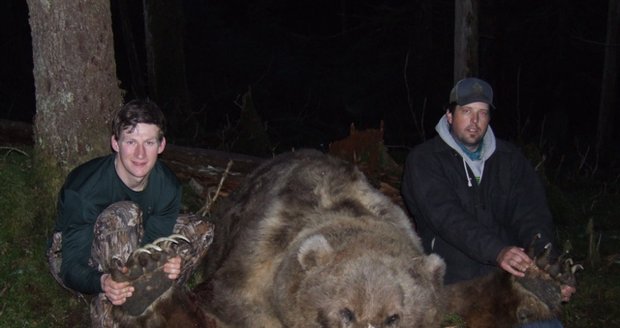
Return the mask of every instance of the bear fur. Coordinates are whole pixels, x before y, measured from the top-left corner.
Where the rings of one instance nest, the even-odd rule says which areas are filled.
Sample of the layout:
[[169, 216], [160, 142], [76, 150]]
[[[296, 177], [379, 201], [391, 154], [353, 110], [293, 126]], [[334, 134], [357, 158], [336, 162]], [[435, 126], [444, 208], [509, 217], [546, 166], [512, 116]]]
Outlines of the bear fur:
[[206, 281], [195, 289], [207, 311], [218, 319], [217, 327], [323, 327], [437, 327], [441, 321], [440, 295], [445, 267], [443, 260], [435, 255], [425, 255], [409, 219], [402, 210], [370, 185], [363, 174], [350, 163], [313, 150], [301, 150], [278, 156], [260, 166], [245, 181], [236, 192], [225, 200], [213, 216], [217, 231], [207, 258]]
[[537, 235], [528, 250], [530, 258], [534, 259], [534, 263], [526, 270], [524, 277], [516, 277], [502, 270], [474, 279], [445, 286], [443, 296], [447, 313], [456, 314], [464, 320], [469, 328], [507, 328], [516, 327], [530, 323], [557, 318], [561, 313], [561, 285], [576, 286], [575, 271], [582, 269], [581, 265], [574, 265], [570, 258], [566, 258], [567, 252], [557, 260], [553, 260], [551, 254], [551, 244], [547, 245], [541, 254], [534, 256], [534, 242], [541, 237]]

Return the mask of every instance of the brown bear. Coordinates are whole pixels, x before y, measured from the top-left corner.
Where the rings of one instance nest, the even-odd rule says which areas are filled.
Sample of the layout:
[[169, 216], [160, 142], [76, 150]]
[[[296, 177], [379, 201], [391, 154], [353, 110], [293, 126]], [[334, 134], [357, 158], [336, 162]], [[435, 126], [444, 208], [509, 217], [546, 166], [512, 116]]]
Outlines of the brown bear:
[[277, 156], [258, 167], [213, 215], [217, 231], [207, 258], [207, 269], [204, 283], [195, 289], [207, 311], [218, 319], [217, 327], [365, 327], [437, 327], [441, 321], [439, 300], [445, 266], [443, 260], [435, 255], [425, 255], [409, 219], [402, 210], [370, 185], [363, 174], [352, 164], [314, 150], [300, 150]]
[[574, 287], [576, 283], [575, 272], [584, 268], [566, 257], [566, 252], [556, 261], [551, 254], [551, 244], [547, 245], [541, 254], [534, 256], [534, 242], [541, 237], [537, 235], [528, 250], [530, 257], [534, 259], [534, 263], [526, 270], [524, 277], [516, 277], [504, 271], [498, 271], [482, 277], [449, 285], [444, 288], [443, 295], [447, 313], [458, 315], [464, 320], [469, 328], [509, 328], [535, 322], [559, 317], [561, 310], [561, 285], [569, 285]]

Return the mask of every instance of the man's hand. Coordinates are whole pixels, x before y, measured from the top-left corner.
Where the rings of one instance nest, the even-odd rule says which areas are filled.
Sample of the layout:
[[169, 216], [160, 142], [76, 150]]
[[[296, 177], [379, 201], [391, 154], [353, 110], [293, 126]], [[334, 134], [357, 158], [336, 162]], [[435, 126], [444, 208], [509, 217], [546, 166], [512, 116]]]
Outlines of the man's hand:
[[497, 257], [497, 262], [500, 267], [506, 271], [516, 276], [520, 277], [524, 277], [526, 275], [524, 273], [527, 269], [532, 263], [532, 261], [522, 248], [517, 247], [513, 246], [509, 246], [502, 249]]
[[[121, 305], [125, 303], [128, 297], [132, 296], [135, 288], [131, 286], [129, 282], [117, 282], [113, 280], [110, 274], [103, 274], [100, 280], [102, 289], [105, 295], [113, 305]], [[178, 278], [181, 272], [181, 265], [182, 261], [180, 257], [178, 256], [169, 259], [164, 265], [163, 270], [169, 279], [174, 280]], [[128, 269], [125, 266], [122, 271], [127, 273]]]
[[[113, 280], [110, 274], [103, 274], [100, 279], [102, 289], [105, 295], [112, 304], [116, 305], [120, 305], [126, 302], [127, 298], [132, 296], [134, 289], [129, 282], [117, 282]], [[125, 267], [124, 270], [128, 270]]]
[[174, 280], [178, 278], [180, 274], [181, 270], [181, 259], [179, 256], [175, 256], [177, 257], [170, 258], [166, 263], [163, 268], [163, 271], [168, 274], [168, 278], [172, 280]]
[[566, 285], [561, 285], [561, 288], [562, 302], [566, 302], [570, 301], [571, 296], [576, 292], [576, 288], [572, 286]]

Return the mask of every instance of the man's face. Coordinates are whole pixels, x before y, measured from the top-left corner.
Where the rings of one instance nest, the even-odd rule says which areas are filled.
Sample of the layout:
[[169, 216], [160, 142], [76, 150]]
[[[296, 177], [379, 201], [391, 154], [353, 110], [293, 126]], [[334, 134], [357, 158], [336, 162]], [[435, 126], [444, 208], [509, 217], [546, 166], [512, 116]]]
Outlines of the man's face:
[[142, 190], [146, 184], [149, 174], [156, 162], [158, 155], [164, 150], [166, 142], [164, 137], [161, 141], [158, 140], [160, 129], [155, 124], [138, 123], [134, 129], [125, 129], [118, 140], [112, 135], [111, 142], [112, 147], [117, 153], [117, 157], [115, 162], [115, 166], [117, 173], [123, 182], [130, 188], [137, 191]]
[[447, 119], [451, 127], [453, 136], [467, 148], [472, 151], [476, 150], [485, 134], [487, 130], [490, 120], [490, 110], [488, 104], [481, 102], [476, 102], [461, 106], [456, 106], [454, 113], [446, 112]]

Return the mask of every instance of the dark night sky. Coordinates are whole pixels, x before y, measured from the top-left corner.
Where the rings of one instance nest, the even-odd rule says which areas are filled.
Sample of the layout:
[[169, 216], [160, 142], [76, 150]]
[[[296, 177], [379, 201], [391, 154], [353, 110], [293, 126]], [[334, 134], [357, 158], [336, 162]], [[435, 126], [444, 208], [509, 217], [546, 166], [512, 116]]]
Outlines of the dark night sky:
[[[193, 140], [177, 136], [188, 143], [212, 148], [214, 136], [239, 115], [239, 109], [233, 102], [251, 86], [257, 111], [265, 122], [271, 138], [283, 147], [313, 147], [345, 136], [351, 122], [362, 128], [378, 126], [381, 120], [385, 121], [386, 145], [413, 146], [421, 140], [414, 130], [408, 98], [409, 91], [414, 112], [425, 109], [425, 129], [431, 136], [452, 85], [454, 0], [399, 1], [267, 0], [190, 1], [185, 1], [187, 76], [193, 106], [205, 114], [195, 119], [205, 133]], [[495, 87], [497, 111], [491, 123], [499, 136], [514, 140], [520, 132], [530, 141], [538, 139], [543, 121], [547, 122], [544, 138], [563, 144], [572, 144], [575, 137], [585, 141], [593, 139], [599, 101], [608, 1], [550, 0], [495, 1], [481, 0], [480, 27], [480, 75]], [[24, 0], [6, 0], [1, 3], [0, 118], [27, 121], [34, 115], [34, 94], [27, 8]], [[128, 78], [123, 51], [117, 50], [117, 67], [125, 88]], [[135, 8], [136, 26], [140, 27], [139, 8]], [[404, 66], [408, 54], [409, 66]], [[409, 87], [405, 83], [405, 71]]]

